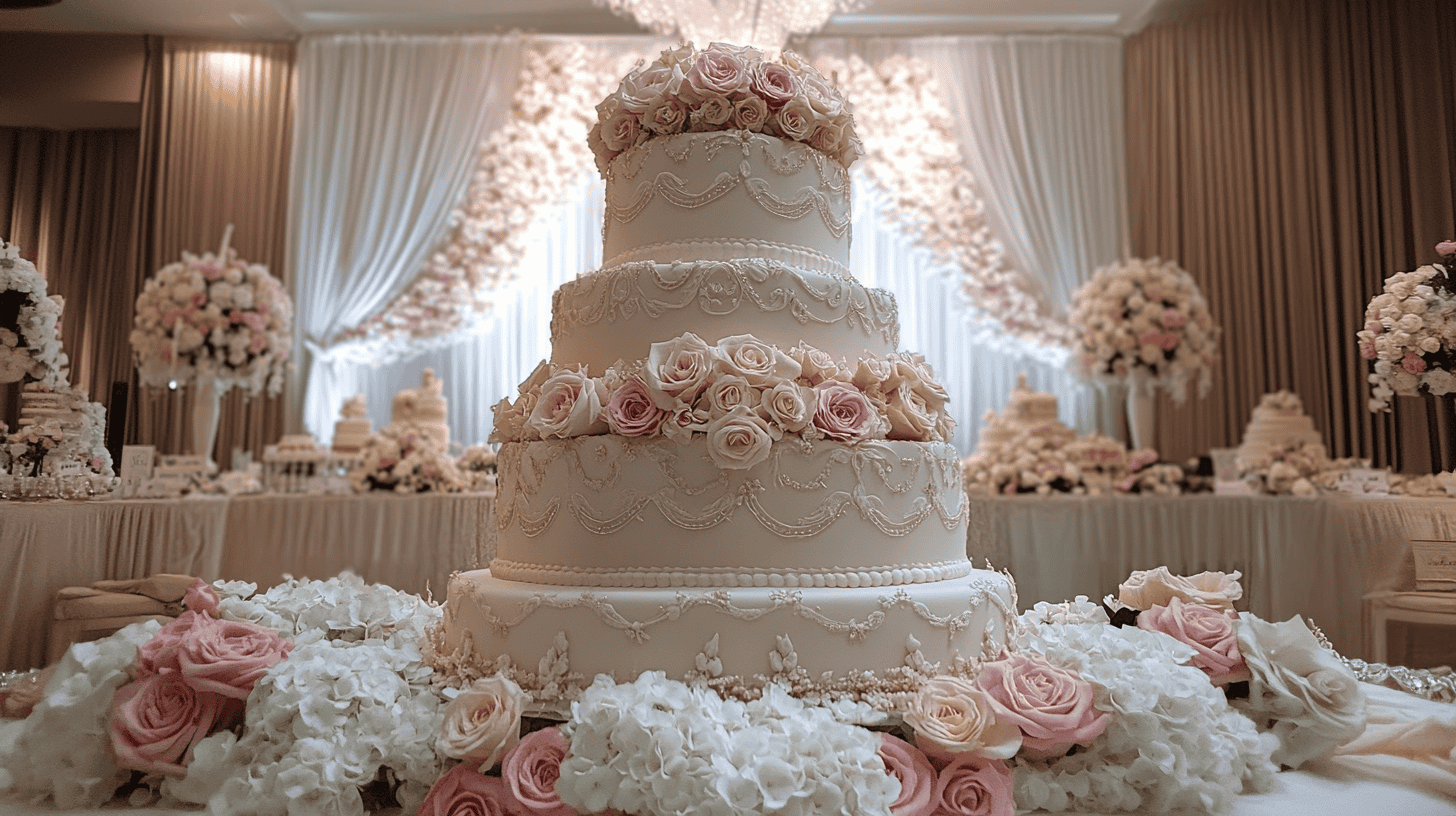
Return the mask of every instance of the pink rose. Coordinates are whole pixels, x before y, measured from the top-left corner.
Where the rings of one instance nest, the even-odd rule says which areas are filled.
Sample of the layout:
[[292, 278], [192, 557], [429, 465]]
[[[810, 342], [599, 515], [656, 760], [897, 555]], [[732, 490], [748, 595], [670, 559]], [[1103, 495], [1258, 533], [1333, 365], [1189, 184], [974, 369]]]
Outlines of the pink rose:
[[219, 596], [213, 586], [197, 578], [184, 594], [184, 603], [188, 609], [196, 613], [216, 618], [220, 604]]
[[640, 377], [631, 376], [609, 398], [607, 406], [607, 418], [609, 426], [614, 433], [630, 437], [652, 436], [658, 432], [666, 414], [654, 401], [653, 396]]
[[192, 627], [182, 642], [178, 655], [179, 667], [183, 677], [196, 689], [242, 700], [246, 700], [256, 682], [273, 666], [285, 659], [292, 652], [293, 642], [282, 638], [274, 630], [244, 621], [215, 620], [208, 625]]
[[511, 795], [502, 778], [485, 776], [466, 764], [456, 766], [435, 782], [417, 811], [418, 816], [512, 816]]
[[1166, 634], [1194, 648], [1196, 653], [1191, 664], [1208, 674], [1213, 685], [1221, 686], [1250, 679], [1249, 671], [1239, 651], [1235, 626], [1237, 615], [1234, 611], [1186, 603], [1174, 596], [1166, 606], [1155, 606], [1138, 614], [1137, 628]]
[[858, 389], [851, 385], [836, 381], [829, 381], [815, 387], [816, 405], [812, 423], [829, 439], [849, 443], [856, 442], [869, 436], [877, 427], [878, 420], [870, 403]]
[[1086, 745], [1102, 733], [1107, 724], [1108, 715], [1094, 709], [1094, 694], [1092, 686], [1072, 671], [1055, 666], [1038, 656], [1021, 653], [1012, 653], [1003, 659], [985, 664], [976, 684], [988, 693], [999, 720], [1004, 717], [1021, 729], [1023, 736], [1022, 753], [1032, 758], [1049, 758], [1063, 755], [1074, 744]]
[[214, 620], [204, 614], [189, 610], [166, 624], [147, 642], [140, 647], [136, 665], [137, 674], [142, 677], [154, 675], [180, 672], [179, 655], [184, 643], [190, 638], [192, 629], [210, 625]]
[[1435, 248], [1436, 253], [1443, 257], [1456, 255], [1456, 241], [1448, 241], [1439, 242]]
[[528, 426], [540, 433], [543, 438], [569, 438], [578, 436], [600, 434], [607, 429], [603, 404], [607, 397], [605, 385], [599, 379], [591, 377], [584, 371], [563, 370], [558, 372], [543, 383], [540, 397], [527, 420]]
[[177, 673], [150, 676], [124, 686], [115, 694], [107, 727], [111, 745], [119, 765], [128, 769], [181, 776], [185, 774], [192, 749], [226, 717], [237, 712], [238, 705], [220, 695], [195, 690]]
[[775, 62], [764, 61], [756, 64], [750, 69], [750, 88], [758, 97], [762, 98], [770, 109], [776, 110], [794, 98], [798, 89], [798, 84], [793, 74], [787, 67]]
[[711, 46], [708, 50], [701, 53], [686, 74], [686, 84], [694, 99], [703, 99], [712, 96], [720, 96], [735, 100], [744, 96], [749, 91], [750, 77], [742, 62], [734, 55]]
[[575, 816], [576, 811], [562, 802], [554, 789], [560, 774], [560, 766], [567, 753], [568, 745], [558, 727], [551, 727], [528, 734], [506, 755], [502, 765], [502, 775], [516, 799], [527, 811], [538, 816]]
[[893, 735], [882, 733], [879, 754], [885, 765], [886, 772], [901, 782], [901, 793], [890, 806], [891, 816], [930, 816], [935, 810], [938, 801], [936, 797], [937, 777], [935, 769], [924, 753], [914, 746]]
[[972, 754], [960, 754], [941, 771], [937, 781], [936, 797], [937, 803], [936, 816], [1015, 816], [1012, 774], [1003, 761], [986, 759]]
[[1163, 312], [1162, 319], [1163, 326], [1167, 329], [1172, 329], [1177, 328], [1183, 325], [1187, 322], [1187, 317], [1174, 309], [1168, 309]]
[[620, 108], [613, 116], [602, 123], [600, 134], [603, 143], [608, 150], [616, 154], [636, 145], [643, 135], [641, 123], [637, 115]]
[[1379, 321], [1373, 320], [1368, 320], [1364, 326], [1364, 330], [1376, 334], [1383, 333], [1383, 326]]
[[1377, 354], [1372, 341], [1360, 341], [1359, 346], [1361, 355], [1364, 359], [1371, 360], [1376, 359]]
[[1401, 363], [1403, 369], [1410, 374], [1422, 374], [1426, 369], [1426, 364], [1423, 358], [1422, 358], [1414, 352], [1407, 352]]

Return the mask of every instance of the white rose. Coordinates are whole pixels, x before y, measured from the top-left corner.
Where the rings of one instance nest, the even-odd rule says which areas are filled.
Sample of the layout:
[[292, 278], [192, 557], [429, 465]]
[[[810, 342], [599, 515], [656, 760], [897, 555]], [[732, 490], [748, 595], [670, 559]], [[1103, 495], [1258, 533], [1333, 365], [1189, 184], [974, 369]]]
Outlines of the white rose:
[[231, 306], [233, 301], [233, 286], [223, 281], [219, 281], [212, 284], [209, 288], [208, 293], [209, 301], [214, 302], [221, 308], [227, 308]]
[[719, 370], [742, 377], [752, 386], [764, 388], [798, 377], [801, 372], [800, 364], [788, 355], [750, 335], [744, 334], [724, 338], [717, 343], [717, 364]]
[[1418, 315], [1406, 313], [1396, 323], [1396, 327], [1401, 330], [1407, 332], [1413, 332], [1419, 330], [1424, 324], [1423, 319]]
[[1419, 343], [1419, 347], [1423, 352], [1432, 353], [1439, 351], [1441, 347], [1441, 342], [1439, 338], [1429, 335], [1422, 338]]
[[727, 414], [713, 421], [706, 429], [708, 452], [713, 462], [721, 468], [738, 470], [751, 468], [765, 461], [771, 452], [772, 443], [782, 436], [780, 432], [759, 415], [747, 407], [741, 405], [734, 408]]
[[1439, 396], [1449, 393], [1456, 392], [1456, 377], [1449, 372], [1441, 369], [1432, 369], [1420, 376], [1421, 383], [1427, 387], [1431, 394]]
[[1269, 731], [1279, 738], [1279, 747], [1270, 758], [1280, 766], [1294, 768], [1329, 754], [1338, 746], [1358, 737], [1366, 727], [1366, 700], [1352, 671], [1333, 653], [1322, 647], [1301, 618], [1296, 617], [1282, 623], [1270, 623], [1247, 614], [1240, 616], [1235, 626], [1240, 652], [1252, 675], [1249, 698], [1233, 701], [1233, 705], [1252, 718], [1260, 731]]
[[604, 433], [608, 428], [603, 414], [608, 391], [600, 380], [591, 377], [583, 370], [565, 370], [555, 374], [543, 384], [540, 398], [528, 418], [528, 425], [546, 438], [566, 438]]
[[512, 681], [499, 675], [478, 679], [446, 705], [436, 745], [438, 750], [448, 757], [479, 762], [482, 773], [499, 764], [507, 752], [519, 742], [522, 709], [525, 699], [523, 691]]

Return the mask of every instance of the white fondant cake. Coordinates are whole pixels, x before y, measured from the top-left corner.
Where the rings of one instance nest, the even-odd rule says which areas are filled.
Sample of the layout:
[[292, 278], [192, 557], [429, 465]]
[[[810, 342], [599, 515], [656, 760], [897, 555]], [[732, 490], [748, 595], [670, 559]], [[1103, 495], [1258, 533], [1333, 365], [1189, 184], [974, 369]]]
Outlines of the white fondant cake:
[[372, 433], [372, 424], [366, 414], [366, 409], [363, 397], [357, 395], [345, 401], [341, 411], [341, 418], [336, 421], [331, 446], [334, 452], [344, 454], [352, 454], [360, 451]]
[[450, 429], [447, 418], [447, 402], [443, 396], [443, 384], [431, 369], [424, 369], [421, 388], [407, 389], [397, 393], [393, 401], [390, 430], [397, 434], [412, 432], [429, 439], [442, 450], [448, 449], [450, 442]]
[[1075, 437], [1075, 432], [1060, 422], [1057, 398], [1053, 394], [1034, 391], [1028, 387], [1025, 374], [1018, 376], [1018, 383], [1012, 390], [1004, 413], [999, 415], [989, 410], [983, 418], [983, 425], [978, 438], [978, 447], [972, 456], [988, 453], [1010, 444], [1025, 434], [1066, 442]]
[[972, 567], [966, 557], [966, 500], [942, 389], [920, 357], [898, 353], [897, 307], [890, 293], [864, 287], [848, 275], [850, 193], [843, 150], [831, 155], [794, 140], [743, 129], [640, 139], [606, 163], [605, 267], [559, 288], [553, 301], [551, 360], [496, 409], [499, 468], [496, 556], [488, 569], [457, 574], [451, 581], [442, 629], [434, 640], [441, 667], [468, 672], [508, 669], [539, 701], [567, 697], [603, 672], [625, 681], [648, 669], [705, 680], [741, 694], [793, 668], [796, 693], [850, 696], [893, 709], [933, 673], [963, 671], [1003, 650], [1016, 608], [1010, 577]]
[[1256, 467], [1259, 461], [1268, 456], [1277, 448], [1303, 445], [1306, 451], [1318, 459], [1326, 459], [1326, 454], [1321, 435], [1316, 429], [1311, 418], [1305, 413], [1299, 396], [1287, 390], [1265, 394], [1253, 411], [1241, 444], [1236, 453], [1236, 459], [1241, 468], [1250, 469]]

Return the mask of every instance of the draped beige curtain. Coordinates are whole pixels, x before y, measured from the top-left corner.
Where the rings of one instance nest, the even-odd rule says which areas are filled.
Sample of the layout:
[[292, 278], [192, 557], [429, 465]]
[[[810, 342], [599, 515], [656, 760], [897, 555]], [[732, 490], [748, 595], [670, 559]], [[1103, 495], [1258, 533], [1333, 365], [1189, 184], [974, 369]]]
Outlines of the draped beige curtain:
[[[227, 224], [236, 225], [230, 242], [242, 259], [263, 264], [287, 284], [284, 261], [287, 176], [294, 104], [293, 43], [220, 41], [149, 37], [142, 103], [141, 160], [134, 256], [141, 279], [187, 252], [218, 251]], [[236, 447], [260, 454], [263, 446], [276, 441], [284, 429], [284, 398], [248, 398], [235, 389], [223, 397], [215, 457], [226, 468]], [[167, 453], [184, 451], [192, 396], [184, 389], [177, 392], [141, 389], [132, 417], [133, 439]]]
[[[133, 371], [126, 339], [131, 319], [130, 310], [117, 305], [133, 302], [137, 288], [128, 245], [133, 219], [139, 143], [137, 130], [89, 130], [65, 132], [33, 128], [0, 128], [0, 236], [20, 246], [23, 256], [34, 263], [47, 280], [47, 292], [65, 297], [61, 339], [70, 360], [71, 380], [109, 408], [111, 383], [129, 381]], [[18, 384], [4, 387], [0, 417], [12, 423], [18, 414]]]
[[[1209, 398], [1176, 408], [1164, 397], [1158, 405], [1157, 448], [1172, 460], [1238, 443], [1251, 411], [1263, 393], [1283, 388], [1297, 392], [1335, 455], [1360, 455], [1407, 472], [1432, 472], [1425, 401], [1400, 397], [1393, 415], [1369, 413], [1368, 363], [1359, 357], [1355, 339], [1367, 303], [1388, 275], [1437, 260], [1432, 247], [1456, 232], [1456, 2], [1409, 0], [1237, 0], [1152, 26], [1127, 41], [1125, 55], [1130, 204], [1134, 254], [1176, 259], [1198, 279], [1224, 332], [1222, 357]], [[1437, 440], [1449, 452], [1450, 439]]]

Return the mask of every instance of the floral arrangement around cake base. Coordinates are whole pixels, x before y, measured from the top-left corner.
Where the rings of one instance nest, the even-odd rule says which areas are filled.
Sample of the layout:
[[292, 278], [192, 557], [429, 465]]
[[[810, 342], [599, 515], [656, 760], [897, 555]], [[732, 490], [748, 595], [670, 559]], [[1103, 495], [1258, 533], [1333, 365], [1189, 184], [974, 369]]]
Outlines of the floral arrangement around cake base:
[[1188, 384], [1196, 379], [1201, 397], [1209, 389], [1220, 331], [1212, 319], [1205, 300], [1192, 276], [1172, 261], [1132, 259], [1097, 269], [1091, 280], [1076, 291], [1068, 316], [1079, 339], [1071, 357], [1076, 369], [1092, 380], [1105, 383], [1128, 383], [1139, 389], [1164, 388], [1178, 404], [1185, 400]]
[[1361, 356], [1374, 364], [1368, 379], [1372, 387], [1368, 407], [1373, 412], [1390, 410], [1392, 396], [1426, 394], [1437, 396], [1456, 393], [1456, 376], [1451, 372], [1456, 360], [1456, 293], [1450, 276], [1456, 269], [1456, 241], [1443, 241], [1434, 248], [1442, 262], [1395, 274], [1385, 279], [1382, 292], [1374, 297], [1367, 306], [1364, 325], [1357, 335]]
[[467, 812], [567, 816], [574, 813], [1001, 814], [1030, 810], [1160, 813], [1184, 810], [1224, 814], [1242, 791], [1268, 790], [1275, 771], [1323, 757], [1364, 729], [1364, 699], [1354, 673], [1297, 618], [1277, 625], [1231, 609], [1241, 594], [1237, 572], [1180, 577], [1161, 569], [1134, 573], [1102, 607], [1083, 598], [1023, 613], [1011, 651], [964, 674], [932, 677], [901, 712], [874, 712], [862, 704], [808, 703], [771, 684], [747, 701], [720, 697], [704, 685], [680, 683], [651, 671], [623, 684], [604, 676], [576, 694], [563, 723], [541, 720], [532, 694], [501, 674], [467, 681], [435, 671], [421, 645], [440, 620], [440, 607], [347, 574], [328, 581], [291, 581], [258, 595], [249, 583], [196, 584], [186, 597], [188, 611], [169, 624], [134, 624], [101, 641], [74, 645], [43, 686], [25, 684], [27, 712], [6, 698], [6, 711], [29, 716], [0, 726], [0, 791], [67, 809], [97, 807], [119, 796], [132, 805], [203, 805], [216, 814], [347, 814], [387, 808], [431, 814]]
[[788, 435], [850, 443], [868, 439], [947, 441], [955, 426], [944, 407], [949, 397], [921, 356], [907, 353], [861, 359], [854, 368], [816, 348], [802, 345], [786, 351], [747, 335], [730, 336], [711, 345], [691, 332], [670, 341], [652, 344], [648, 359], [612, 366], [599, 378], [578, 367], [552, 366], [543, 362], [520, 387], [518, 399], [497, 403], [492, 441], [521, 441], [611, 433], [631, 437], [667, 436], [684, 443], [695, 434], [707, 435], [709, 452], [717, 466], [730, 469], [748, 469], [768, 459], [772, 443]]
[[455, 465], [467, 481], [467, 489], [474, 491], [494, 490], [497, 482], [497, 451], [490, 446], [482, 445], [473, 445], [465, 448]]

